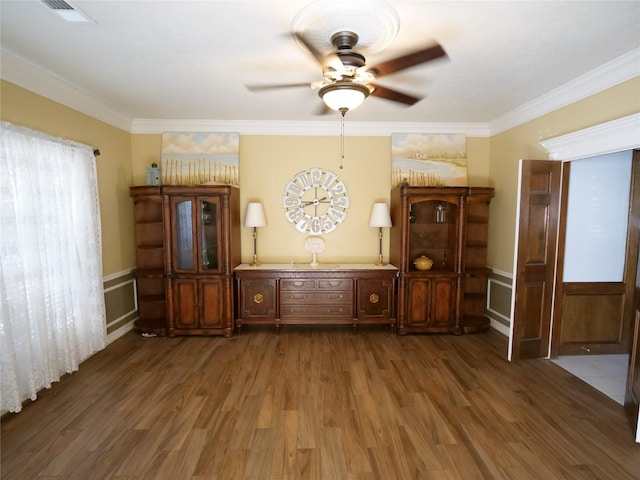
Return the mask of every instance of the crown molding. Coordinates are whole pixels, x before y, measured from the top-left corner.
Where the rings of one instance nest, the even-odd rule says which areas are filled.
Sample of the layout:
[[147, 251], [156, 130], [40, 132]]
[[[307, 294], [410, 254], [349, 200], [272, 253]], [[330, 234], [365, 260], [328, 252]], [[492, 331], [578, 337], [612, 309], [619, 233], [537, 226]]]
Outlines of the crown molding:
[[[247, 135], [287, 135], [332, 136], [340, 134], [340, 122], [252, 121], [205, 120], [183, 119], [162, 120], [156, 119], [132, 119], [111, 109], [101, 99], [5, 49], [0, 49], [2, 64], [0, 77], [21, 87], [130, 133], [160, 133], [168, 131], [232, 131]], [[636, 49], [570, 82], [487, 123], [405, 122], [390, 123], [382, 122], [345, 122], [345, 134], [349, 136], [387, 136], [393, 133], [463, 133], [470, 137], [489, 137], [553, 111], [640, 75], [640, 49]]]
[[640, 76], [640, 48], [631, 51], [553, 90], [548, 93], [529, 102], [489, 122], [490, 135], [494, 135], [510, 129], [568, 105], [610, 88], [626, 81]]
[[[170, 120], [136, 119], [132, 121], [131, 134], [155, 134], [173, 131], [224, 131], [237, 132], [244, 135], [325, 136], [337, 136], [341, 134], [341, 123], [337, 120], [333, 122], [325, 121], [296, 122], [290, 121], [237, 121], [215, 120]], [[353, 122], [345, 121], [344, 130], [346, 136], [388, 136], [394, 133], [462, 133], [470, 137], [488, 137], [490, 132], [486, 123], [440, 123], [380, 122]]]
[[131, 119], [106, 106], [104, 102], [85, 90], [78, 87], [5, 49], [0, 49], [1, 61], [0, 78], [54, 101], [118, 128], [129, 132], [131, 127]]
[[568, 161], [640, 148], [640, 112], [615, 120], [540, 142], [543, 147], [548, 150], [550, 160], [559, 160]]

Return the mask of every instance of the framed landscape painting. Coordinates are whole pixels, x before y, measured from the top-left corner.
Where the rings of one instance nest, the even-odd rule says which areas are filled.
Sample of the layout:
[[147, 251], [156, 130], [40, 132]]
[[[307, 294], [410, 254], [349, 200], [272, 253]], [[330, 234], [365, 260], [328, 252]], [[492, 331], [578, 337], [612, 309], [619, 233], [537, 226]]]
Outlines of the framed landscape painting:
[[467, 169], [466, 138], [465, 134], [446, 134], [401, 133], [392, 135], [392, 186], [403, 184], [414, 186], [467, 186]]
[[239, 185], [239, 133], [176, 132], [165, 132], [162, 137], [161, 171], [162, 175], [162, 184], [169, 185]]

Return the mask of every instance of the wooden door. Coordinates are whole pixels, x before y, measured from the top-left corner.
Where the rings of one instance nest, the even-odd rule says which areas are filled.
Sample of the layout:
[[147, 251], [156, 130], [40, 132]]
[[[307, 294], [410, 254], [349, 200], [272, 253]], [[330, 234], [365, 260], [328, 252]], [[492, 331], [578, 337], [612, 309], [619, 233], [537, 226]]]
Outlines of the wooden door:
[[[632, 337], [630, 358], [627, 382], [625, 396], [625, 410], [631, 426], [634, 431], [638, 430], [638, 420], [640, 401], [640, 313], [640, 309], [636, 309], [635, 313], [634, 326]], [[635, 441], [640, 441], [640, 431], [639, 430]]]
[[[636, 155], [633, 161], [629, 206], [626, 224], [620, 224], [618, 228], [626, 230], [626, 246], [624, 252], [625, 263], [621, 281], [579, 281], [567, 282], [563, 266], [565, 251], [573, 247], [565, 243], [568, 208], [563, 208], [560, 217], [560, 225], [556, 295], [554, 311], [554, 321], [551, 356], [568, 355], [613, 354], [630, 353], [630, 340], [633, 328], [633, 313], [634, 282], [638, 260], [637, 248], [639, 240], [638, 223], [640, 216], [640, 188], [638, 184], [640, 158]], [[570, 162], [565, 162], [563, 170], [563, 197], [562, 204], [569, 206], [569, 178], [571, 174]], [[603, 226], [598, 227], [592, 226], [591, 230], [594, 239], [610, 233]], [[572, 183], [572, 188], [589, 192], [595, 191], [593, 185], [581, 185]], [[604, 187], [597, 192], [598, 197], [609, 195]], [[590, 242], [590, 236], [580, 238], [580, 242]], [[598, 175], [594, 180], [597, 186], [602, 181]], [[591, 210], [595, 213], [606, 211], [601, 208]], [[625, 188], [616, 187], [622, 192]], [[599, 198], [598, 202], [605, 202]]]
[[635, 233], [635, 246], [634, 250], [636, 259], [635, 281], [633, 291], [633, 306], [634, 314], [630, 346], [630, 357], [625, 397], [625, 409], [631, 425], [636, 434], [636, 441], [640, 442], [639, 414], [640, 400], [640, 270], [637, 265], [640, 257], [640, 241], [638, 237], [640, 226], [640, 151], [636, 150], [633, 155], [633, 170], [631, 192], [631, 214], [629, 218], [629, 231]]
[[515, 298], [509, 354], [509, 360], [544, 357], [548, 354], [550, 338], [550, 330], [555, 272], [559, 203], [561, 183], [561, 162], [553, 161], [523, 160], [521, 164], [519, 221], [515, 278]]

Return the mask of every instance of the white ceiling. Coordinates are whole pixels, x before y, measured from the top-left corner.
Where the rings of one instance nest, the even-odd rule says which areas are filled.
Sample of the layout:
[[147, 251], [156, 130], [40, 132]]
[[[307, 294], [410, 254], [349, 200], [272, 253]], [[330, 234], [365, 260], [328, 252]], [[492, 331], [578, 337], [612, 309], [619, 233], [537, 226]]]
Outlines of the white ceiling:
[[[1, 1], [2, 77], [81, 110], [135, 132], [136, 126], [177, 122], [285, 122], [290, 125], [338, 121], [339, 116], [316, 115], [321, 102], [316, 91], [306, 87], [256, 92], [247, 91], [245, 84], [309, 82], [322, 78], [319, 65], [290, 36], [293, 19], [310, 1], [101, 1], [77, 0], [69, 2], [93, 19], [93, 23], [76, 24], [63, 21], [39, 0]], [[626, 76], [640, 73], [640, 1], [445, 1], [389, 1], [400, 19], [398, 35], [382, 51], [366, 54], [368, 65], [420, 48], [433, 39], [441, 44], [449, 56], [384, 77], [378, 83], [415, 95], [426, 95], [416, 106], [408, 107], [370, 96], [361, 107], [347, 114], [347, 121], [422, 124], [490, 124], [555, 92], [571, 93], [584, 77], [608, 74], [623, 64]], [[340, 5], [356, 3], [324, 1], [325, 6], [339, 18]], [[363, 15], [375, 15], [374, 3], [364, 1]]]

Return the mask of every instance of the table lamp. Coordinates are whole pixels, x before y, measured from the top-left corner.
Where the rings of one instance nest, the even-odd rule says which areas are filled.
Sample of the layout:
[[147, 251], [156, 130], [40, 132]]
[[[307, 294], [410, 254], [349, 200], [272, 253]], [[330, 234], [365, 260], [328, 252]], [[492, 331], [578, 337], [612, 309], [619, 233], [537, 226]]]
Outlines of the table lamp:
[[244, 227], [253, 227], [253, 262], [249, 265], [253, 266], [257, 266], [261, 264], [257, 260], [257, 227], [262, 227], [266, 226], [266, 222], [262, 204], [258, 202], [248, 202], [245, 216]]
[[388, 207], [386, 203], [374, 203], [371, 213], [369, 224], [370, 227], [379, 227], [379, 259], [376, 265], [380, 266], [387, 265], [383, 262], [382, 247], [382, 240], [383, 236], [382, 227], [391, 227], [392, 224]]

